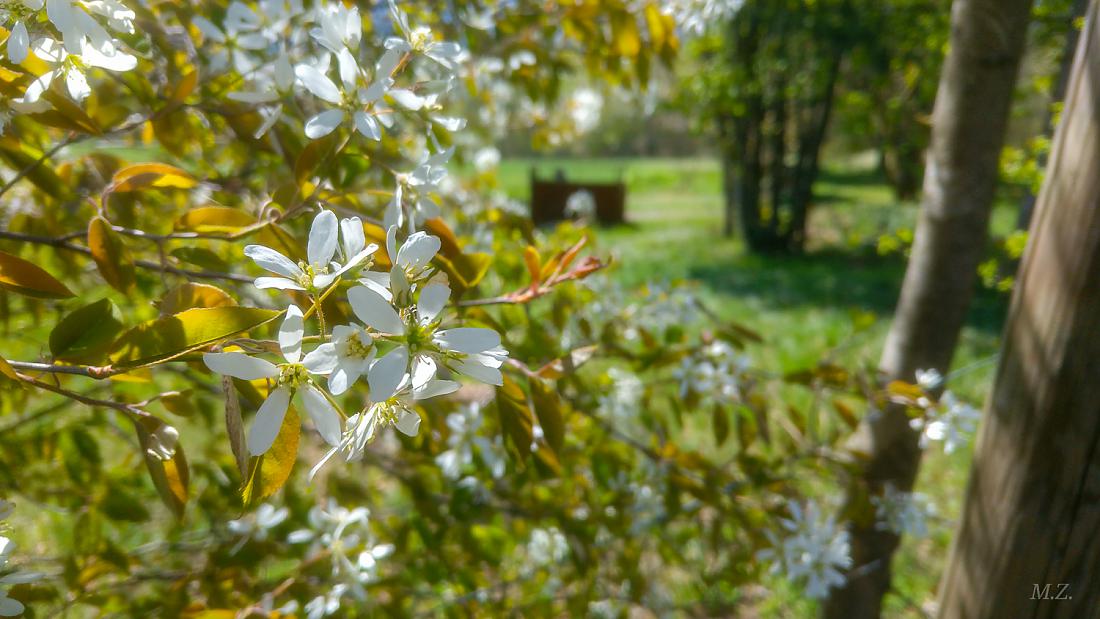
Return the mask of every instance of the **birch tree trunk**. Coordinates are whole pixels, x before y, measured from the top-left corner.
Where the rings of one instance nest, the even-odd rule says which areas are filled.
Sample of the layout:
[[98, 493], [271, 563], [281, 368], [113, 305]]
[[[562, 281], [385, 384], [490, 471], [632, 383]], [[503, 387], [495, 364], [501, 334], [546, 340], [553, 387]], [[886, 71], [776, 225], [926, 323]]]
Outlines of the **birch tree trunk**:
[[997, 377], [980, 432], [961, 522], [941, 589], [941, 617], [979, 619], [1018, 617], [1069, 619], [1100, 617], [1100, 430], [1100, 173], [1100, 0], [1093, 0], [1076, 54], [1063, 117], [1055, 137], [1050, 165], [1038, 199], [1033, 225], [1011, 305]]
[[[880, 366], [884, 379], [913, 381], [917, 369], [935, 368], [946, 374], [973, 294], [977, 267], [985, 250], [990, 212], [998, 177], [998, 164], [1033, 0], [956, 0], [952, 7], [950, 48], [942, 72], [933, 115], [933, 128], [923, 187], [923, 198], [913, 246], [892, 328], [887, 338]], [[904, 409], [890, 408], [867, 417], [851, 447], [862, 463], [848, 492], [847, 514], [873, 514], [868, 497], [880, 494], [887, 482], [903, 492], [911, 489], [919, 467], [920, 450]], [[879, 618], [882, 599], [890, 586], [890, 560], [900, 541], [897, 535], [877, 529], [873, 518], [855, 518], [850, 526], [853, 566], [845, 587], [833, 590], [822, 613], [828, 619]]]

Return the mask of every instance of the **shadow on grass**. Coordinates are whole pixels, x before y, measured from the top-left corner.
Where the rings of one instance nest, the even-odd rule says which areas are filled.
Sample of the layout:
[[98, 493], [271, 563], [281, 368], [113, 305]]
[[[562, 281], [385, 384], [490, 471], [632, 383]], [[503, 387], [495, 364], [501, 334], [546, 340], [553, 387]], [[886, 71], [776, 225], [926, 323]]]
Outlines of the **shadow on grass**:
[[[692, 265], [688, 275], [719, 293], [739, 297], [752, 297], [777, 308], [808, 306], [860, 309], [888, 317], [893, 314], [905, 271], [905, 257], [898, 255], [881, 256], [868, 246], [850, 249], [830, 248], [796, 256], [742, 254], [733, 263]], [[983, 287], [977, 287], [967, 321], [968, 326], [993, 334], [999, 334], [1004, 320], [1008, 302], [1008, 296]]]

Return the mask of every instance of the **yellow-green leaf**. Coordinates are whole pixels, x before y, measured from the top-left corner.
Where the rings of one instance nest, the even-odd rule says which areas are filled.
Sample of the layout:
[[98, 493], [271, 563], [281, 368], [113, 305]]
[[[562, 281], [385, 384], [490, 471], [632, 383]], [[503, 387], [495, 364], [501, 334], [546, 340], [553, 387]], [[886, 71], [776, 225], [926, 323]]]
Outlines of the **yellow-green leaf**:
[[243, 501], [246, 506], [252, 506], [276, 493], [286, 482], [292, 471], [296, 460], [302, 423], [295, 409], [292, 405], [286, 413], [282, 426], [271, 448], [261, 456], [252, 458], [249, 463], [249, 474], [241, 492]]
[[135, 269], [131, 255], [120, 236], [104, 218], [97, 216], [90, 221], [87, 234], [87, 243], [93, 259], [105, 281], [114, 288], [124, 293], [128, 292], [133, 286], [135, 282]]
[[237, 307], [192, 308], [177, 314], [160, 317], [137, 326], [124, 333], [115, 343], [110, 358], [115, 366], [126, 368], [135, 368], [171, 359], [257, 327], [278, 318], [282, 312], [266, 309]]
[[155, 417], [148, 416], [133, 419], [148, 470], [161, 498], [177, 517], [182, 517], [188, 499], [189, 469], [182, 445], [176, 444], [173, 456], [167, 460], [161, 460], [151, 449], [155, 444], [154, 434], [167, 424]]
[[16, 256], [0, 251], [0, 288], [27, 296], [39, 298], [67, 298], [75, 295], [67, 287], [44, 270], [32, 263]]
[[176, 230], [196, 232], [210, 234], [231, 234], [253, 225], [257, 222], [256, 218], [247, 212], [240, 209], [228, 207], [209, 206], [192, 209], [186, 212], [176, 221], [174, 226]]
[[159, 310], [162, 316], [177, 314], [189, 309], [198, 308], [210, 308], [236, 306], [236, 302], [227, 292], [213, 285], [188, 282], [180, 285], [169, 291], [158, 303]]
[[556, 452], [560, 453], [564, 442], [565, 426], [561, 399], [556, 391], [546, 382], [533, 377], [529, 382], [531, 389], [531, 398], [535, 412], [547, 443]]
[[515, 447], [517, 452], [523, 456], [530, 453], [530, 447], [533, 440], [533, 416], [527, 402], [526, 396], [519, 385], [506, 376], [501, 387], [498, 387], [496, 401], [501, 427]]
[[199, 184], [190, 174], [174, 166], [160, 163], [145, 163], [128, 166], [115, 173], [108, 191], [117, 193], [149, 189], [161, 189], [166, 188], [189, 189]]

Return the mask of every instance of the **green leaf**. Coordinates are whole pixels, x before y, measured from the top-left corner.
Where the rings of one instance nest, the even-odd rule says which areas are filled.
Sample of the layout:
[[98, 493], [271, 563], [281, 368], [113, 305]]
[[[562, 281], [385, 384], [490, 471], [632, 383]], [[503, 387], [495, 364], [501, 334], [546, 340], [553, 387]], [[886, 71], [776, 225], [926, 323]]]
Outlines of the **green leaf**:
[[223, 272], [230, 270], [228, 263], [217, 254], [209, 249], [196, 247], [181, 247], [175, 249], [170, 252], [171, 256], [184, 263], [200, 267], [200, 268], [212, 271]]
[[532, 377], [529, 382], [531, 389], [531, 398], [536, 415], [543, 430], [546, 441], [555, 452], [560, 453], [564, 442], [565, 428], [561, 399], [556, 391], [546, 382]]
[[155, 319], [134, 327], [122, 335], [115, 343], [110, 357], [113, 365], [124, 368], [136, 368], [171, 359], [257, 327], [276, 319], [282, 312], [267, 309], [236, 307], [219, 307], [189, 309], [184, 312]]
[[87, 243], [93, 259], [105, 281], [114, 288], [124, 293], [128, 292], [133, 286], [135, 282], [135, 269], [131, 255], [121, 238], [112, 228], [110, 224], [102, 217], [96, 216], [89, 223], [87, 235]]
[[505, 434], [509, 438], [519, 454], [523, 457], [530, 453], [530, 447], [533, 440], [533, 416], [527, 402], [526, 397], [521, 387], [505, 375], [502, 387], [498, 387], [496, 401], [501, 427]]
[[16, 256], [0, 251], [0, 288], [27, 296], [39, 298], [66, 298], [76, 296], [67, 287], [44, 270], [36, 265]]
[[720, 446], [724, 444], [729, 435], [730, 427], [728, 412], [721, 406], [715, 405], [712, 412], [712, 423], [714, 436], [716, 445]]
[[77, 362], [92, 363], [100, 359], [109, 348], [123, 328], [121, 313], [110, 299], [105, 298], [75, 310], [64, 316], [51, 332], [49, 338], [50, 352], [54, 359]]
[[227, 433], [233, 454], [242, 478], [247, 479], [248, 467], [248, 455], [239, 398], [231, 377], [223, 376], [221, 380], [223, 392], [225, 396], [225, 418]]

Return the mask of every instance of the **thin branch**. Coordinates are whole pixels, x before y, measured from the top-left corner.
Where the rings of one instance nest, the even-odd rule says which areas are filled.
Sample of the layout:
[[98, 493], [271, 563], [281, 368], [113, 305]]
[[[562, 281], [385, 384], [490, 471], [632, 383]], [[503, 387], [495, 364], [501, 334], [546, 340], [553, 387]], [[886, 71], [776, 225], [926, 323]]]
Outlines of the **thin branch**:
[[[185, 277], [200, 279], [217, 279], [251, 283], [254, 279], [248, 276], [235, 274], [210, 271], [193, 271], [160, 264], [156, 262], [138, 259], [134, 261], [135, 266], [160, 272], [164, 272]], [[91, 250], [86, 247], [72, 243], [62, 238], [47, 237], [6, 231], [0, 231], [0, 238], [50, 246], [91, 256]]]
[[106, 378], [110, 373], [110, 367], [74, 365], [56, 365], [36, 362], [8, 361], [9, 365], [15, 369], [29, 371], [77, 375], [95, 378]]

